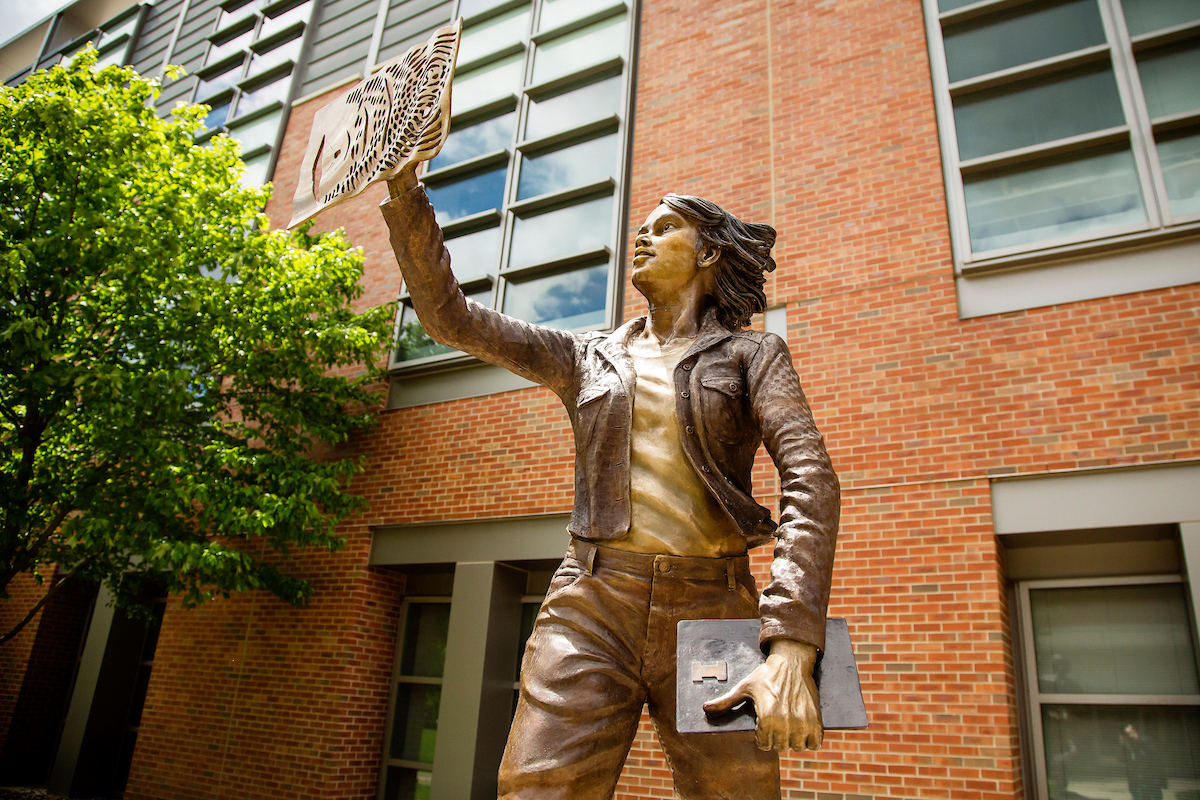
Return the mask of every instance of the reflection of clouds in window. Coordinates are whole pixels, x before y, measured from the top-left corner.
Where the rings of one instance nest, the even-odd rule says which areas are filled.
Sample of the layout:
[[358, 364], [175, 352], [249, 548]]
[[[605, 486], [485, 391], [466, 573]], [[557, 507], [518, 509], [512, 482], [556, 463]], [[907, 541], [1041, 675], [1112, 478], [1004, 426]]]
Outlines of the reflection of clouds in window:
[[626, 15], [620, 15], [584, 28], [576, 32], [559, 37], [538, 48], [534, 61], [533, 82], [538, 83], [565, 75], [587, 66], [601, 62], [624, 51], [626, 42]]
[[1146, 217], [1130, 152], [1126, 150], [1079, 158], [1039, 168], [1009, 172], [963, 181], [973, 251], [977, 252], [1086, 233], [1112, 227], [1145, 223]]
[[961, 158], [968, 159], [1055, 140], [1124, 124], [1125, 120], [1112, 70], [1105, 61], [1101, 67], [1090, 66], [1059, 73], [1050, 78], [1040, 77], [992, 90], [974, 93], [955, 101], [954, 116]]
[[590, 250], [609, 244], [611, 237], [613, 197], [609, 196], [528, 218], [519, 218], [515, 221], [511, 251], [511, 266], [519, 266], [543, 262], [559, 256]]
[[534, 139], [567, 129], [586, 121], [604, 118], [618, 111], [622, 90], [622, 76], [617, 76], [541, 101], [530, 100], [524, 139]]
[[437, 221], [441, 224], [482, 211], [500, 207], [502, 199], [507, 169], [501, 168], [462, 180], [430, 188], [427, 193], [434, 207]]
[[529, 6], [524, 6], [490, 19], [463, 32], [458, 54], [458, 62], [466, 64], [496, 52], [522, 39], [529, 30]]
[[520, 87], [523, 75], [524, 55], [520, 54], [469, 72], [461, 76], [455, 76], [451, 101], [452, 114], [457, 114], [464, 110], [476, 107], [506, 95], [511, 95]]
[[506, 289], [504, 307], [505, 312], [524, 320], [567, 329], [599, 324], [603, 323], [607, 295], [608, 263], [576, 271], [539, 278], [521, 283], [510, 283]]
[[284, 100], [289, 90], [291, 76], [289, 74], [278, 80], [261, 86], [242, 95], [238, 102], [236, 111], [238, 115], [246, 114], [275, 102]]
[[438, 156], [429, 162], [429, 170], [435, 170], [461, 162], [496, 150], [508, 148], [512, 141], [512, 134], [516, 119], [516, 112], [512, 112], [459, 130], [452, 130]]
[[571, 187], [595, 182], [613, 175], [617, 153], [617, 135], [612, 135], [589, 141], [547, 154], [526, 159], [522, 166], [518, 195], [518, 200]]
[[450, 254], [452, 266], [460, 280], [468, 280], [473, 277], [490, 274], [494, 269], [499, 244], [500, 228], [490, 228], [454, 238], [445, 240], [445, 245]]
[[1200, 134], [1194, 134], [1162, 141], [1158, 145], [1159, 155], [1172, 213], [1179, 216], [1200, 213]]

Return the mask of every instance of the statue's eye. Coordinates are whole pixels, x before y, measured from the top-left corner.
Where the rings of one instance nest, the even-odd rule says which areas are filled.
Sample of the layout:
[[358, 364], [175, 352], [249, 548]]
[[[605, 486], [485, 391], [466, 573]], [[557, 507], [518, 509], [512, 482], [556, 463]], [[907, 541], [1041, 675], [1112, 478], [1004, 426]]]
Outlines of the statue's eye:
[[665, 232], [673, 229], [677, 227], [674, 223], [667, 223], [663, 225], [662, 231]]

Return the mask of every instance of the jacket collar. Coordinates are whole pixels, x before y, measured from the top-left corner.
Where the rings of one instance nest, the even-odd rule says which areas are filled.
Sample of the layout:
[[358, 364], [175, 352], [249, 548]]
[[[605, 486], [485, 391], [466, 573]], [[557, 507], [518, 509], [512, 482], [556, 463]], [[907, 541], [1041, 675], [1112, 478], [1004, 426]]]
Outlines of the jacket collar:
[[[634, 336], [643, 332], [648, 318], [644, 315], [632, 319], [615, 330], [600, 343], [596, 350], [613, 365], [628, 392], [632, 394], [635, 383], [635, 374], [631, 357], [628, 352], [628, 342]], [[699, 333], [680, 360], [680, 363], [697, 353], [710, 348], [731, 337], [733, 333], [718, 321], [715, 308], [710, 307], [705, 312], [701, 321]]]

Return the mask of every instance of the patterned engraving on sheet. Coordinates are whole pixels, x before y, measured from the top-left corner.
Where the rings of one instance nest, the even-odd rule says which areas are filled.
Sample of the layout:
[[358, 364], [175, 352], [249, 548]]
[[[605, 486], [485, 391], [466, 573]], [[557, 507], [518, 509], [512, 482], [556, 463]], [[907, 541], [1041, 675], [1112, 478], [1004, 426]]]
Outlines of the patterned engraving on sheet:
[[406, 166], [436, 157], [449, 133], [451, 83], [461, 32], [461, 18], [435, 31], [430, 40], [381, 65], [375, 73], [316, 113], [293, 202], [293, 217], [288, 227], [294, 228], [322, 210], [352, 198], [376, 181], [394, 178]]

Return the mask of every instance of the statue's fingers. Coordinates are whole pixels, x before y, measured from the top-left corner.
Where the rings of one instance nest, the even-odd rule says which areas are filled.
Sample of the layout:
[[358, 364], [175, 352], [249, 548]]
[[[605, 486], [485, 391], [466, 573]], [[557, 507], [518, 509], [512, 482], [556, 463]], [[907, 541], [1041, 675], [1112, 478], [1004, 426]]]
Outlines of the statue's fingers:
[[728, 711], [747, 699], [753, 700], [752, 696], [746, 688], [743, 682], [734, 687], [730, 692], [704, 704], [703, 708], [706, 714], [720, 714]]

